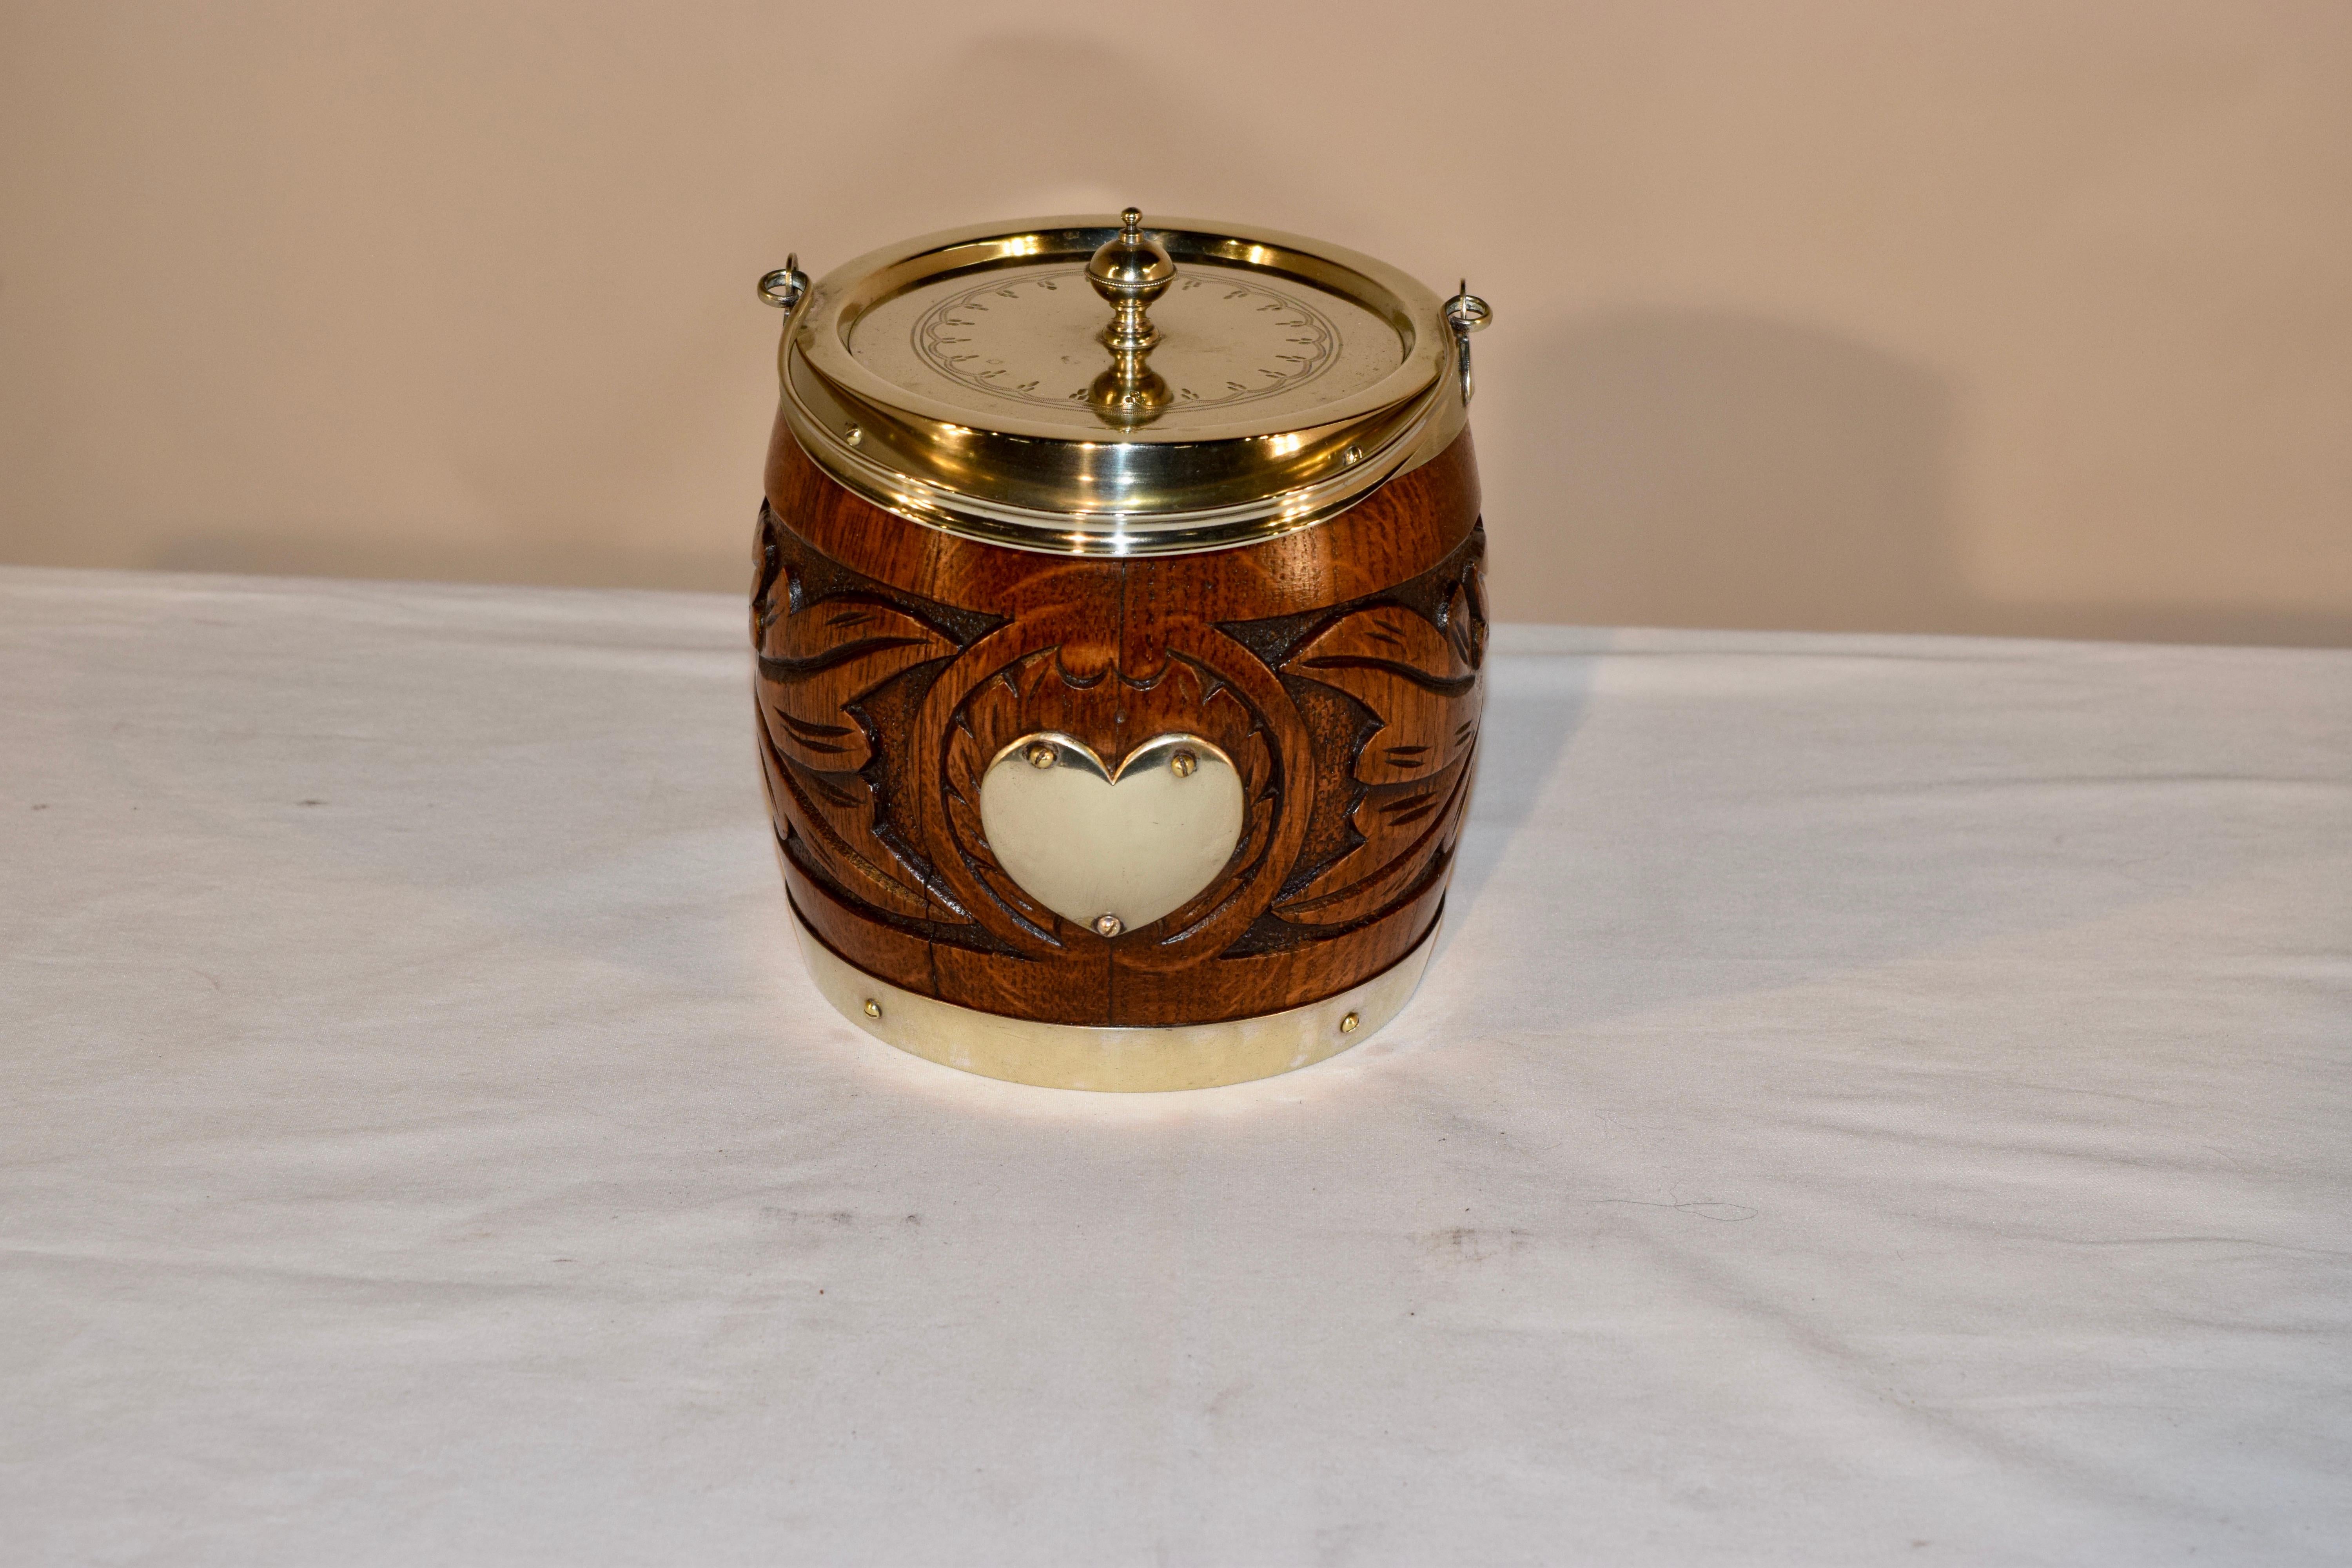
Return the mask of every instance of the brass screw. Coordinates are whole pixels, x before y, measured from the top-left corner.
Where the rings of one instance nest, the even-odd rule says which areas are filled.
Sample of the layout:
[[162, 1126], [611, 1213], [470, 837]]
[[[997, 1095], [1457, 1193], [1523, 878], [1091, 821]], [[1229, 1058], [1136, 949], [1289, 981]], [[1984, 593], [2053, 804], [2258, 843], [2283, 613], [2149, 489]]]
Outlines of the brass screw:
[[882, 1015], [882, 1010], [877, 1000], [868, 998], [864, 1004], [863, 1011], [869, 1018], [879, 1019]]
[[1121, 919], [1114, 913], [1106, 913], [1097, 918], [1093, 924], [1095, 931], [1105, 939], [1112, 939], [1119, 935], [1125, 927]]
[[851, 424], [845, 427], [844, 434], [845, 441], [852, 446], [856, 446], [862, 443], [863, 434], [862, 429], [858, 425]]
[[1048, 742], [1039, 742], [1029, 746], [1024, 754], [1031, 766], [1040, 770], [1049, 769], [1055, 765], [1057, 758], [1055, 747]]
[[1357, 1030], [1360, 1026], [1360, 1018], [1358, 1014], [1351, 1011], [1343, 1017], [1339, 1025], [1339, 1029], [1342, 1034], [1351, 1034]]
[[1170, 758], [1170, 767], [1174, 775], [1180, 779], [1191, 776], [1198, 768], [1198, 759], [1191, 750], [1176, 750]]
[[1353, 466], [1360, 462], [1363, 455], [1360, 447], [1351, 446], [1344, 451], [1344, 461], [1349, 466]]

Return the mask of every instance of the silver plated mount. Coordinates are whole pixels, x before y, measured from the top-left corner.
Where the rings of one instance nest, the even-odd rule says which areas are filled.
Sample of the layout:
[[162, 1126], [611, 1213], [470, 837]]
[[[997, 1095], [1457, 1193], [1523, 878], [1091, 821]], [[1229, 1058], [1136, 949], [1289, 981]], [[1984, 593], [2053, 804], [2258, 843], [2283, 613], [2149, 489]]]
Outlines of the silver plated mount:
[[1166, 732], [1136, 746], [1114, 772], [1086, 743], [1058, 731], [1023, 736], [1000, 751], [982, 777], [979, 806], [988, 847], [1006, 873], [1044, 907], [1107, 940], [1149, 925], [1183, 906], [1208, 887], [1233, 857], [1245, 824], [1244, 793], [1239, 773], [1224, 752], [1197, 735]]

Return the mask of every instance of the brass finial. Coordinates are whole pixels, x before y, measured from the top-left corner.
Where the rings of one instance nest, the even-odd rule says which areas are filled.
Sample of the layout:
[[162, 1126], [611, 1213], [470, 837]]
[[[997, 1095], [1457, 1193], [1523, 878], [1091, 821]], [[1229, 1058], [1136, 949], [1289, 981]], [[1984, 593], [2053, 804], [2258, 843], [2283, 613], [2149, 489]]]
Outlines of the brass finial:
[[1121, 211], [1121, 230], [1094, 252], [1086, 269], [1089, 283], [1113, 309], [1113, 319], [1100, 337], [1114, 357], [1112, 366], [1098, 376], [1090, 390], [1089, 403], [1106, 422], [1124, 426], [1139, 426], [1156, 418], [1171, 399], [1166, 381], [1149, 368], [1145, 361], [1160, 336], [1147, 311], [1172, 283], [1177, 272], [1163, 245], [1141, 230], [1142, 213], [1132, 205]]

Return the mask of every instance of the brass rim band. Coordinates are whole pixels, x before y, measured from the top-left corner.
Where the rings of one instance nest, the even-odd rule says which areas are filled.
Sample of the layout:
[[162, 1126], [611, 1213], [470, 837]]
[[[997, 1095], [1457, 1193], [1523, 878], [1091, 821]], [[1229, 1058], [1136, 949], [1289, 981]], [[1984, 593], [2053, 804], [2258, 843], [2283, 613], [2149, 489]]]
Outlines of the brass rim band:
[[[1236, 230], [1175, 217], [1143, 234], [1068, 216], [946, 231], [860, 257], [810, 286], [793, 266], [762, 280], [762, 297], [789, 309], [781, 356], [783, 419], [813, 461], [852, 492], [910, 521], [1011, 548], [1073, 555], [1161, 555], [1227, 548], [1308, 527], [1445, 449], [1465, 425], [1468, 376], [1451, 374], [1464, 323], [1425, 287], [1375, 258], [1266, 229]], [[1139, 313], [1171, 254], [1183, 265], [1241, 269], [1251, 276], [1296, 280], [1351, 303], [1398, 333], [1402, 360], [1376, 383], [1311, 411], [1311, 423], [1266, 426], [1246, 419], [1173, 429], [1138, 424], [1083, 432], [1016, 411], [987, 418], [877, 376], [849, 347], [863, 313], [932, 279], [1001, 275], [1054, 261], [1078, 262], [1124, 238], [1156, 263], [1108, 268], [1096, 286], [1133, 309], [1129, 337], [1112, 333], [1107, 364], [1129, 345], [1112, 405], [1150, 400], [1143, 357], [1156, 335]]]
[[[933, 437], [877, 405], [853, 405], [802, 364], [786, 363], [782, 405], [787, 423], [813, 462], [852, 492], [908, 521], [1003, 547], [1052, 554], [1118, 557], [1182, 554], [1252, 544], [1315, 525], [1352, 505], [1377, 486], [1428, 462], [1444, 450], [1466, 426], [1466, 405], [1454, 380], [1441, 381], [1388, 418], [1335, 426], [1300, 437], [1301, 449], [1328, 470], [1286, 489], [1223, 505], [1172, 511], [1094, 511], [1024, 506], [953, 489], [887, 463], [870, 461], [860, 449], [874, 432], [883, 438], [904, 434], [908, 445]], [[1187, 454], [1163, 446], [1119, 466], [1181, 474]], [[1037, 448], [1038, 442], [968, 431], [956, 438], [968, 446]], [[974, 471], [1008, 465], [1003, 452], [966, 459]], [[856, 443], [842, 439], [841, 431], [856, 432]]]
[[1218, 1087], [1274, 1076], [1311, 1065], [1360, 1043], [1394, 1017], [1411, 1000], [1436, 945], [1437, 921], [1412, 952], [1373, 978], [1318, 1003], [1249, 1018], [1169, 1027], [1104, 1027], [1044, 1023], [982, 1012], [909, 992], [863, 973], [825, 945], [794, 910], [793, 921], [811, 977], [826, 1001], [850, 1023], [889, 1046], [944, 1066], [991, 1078], [1043, 1087], [1107, 1091], [1160, 1091]]

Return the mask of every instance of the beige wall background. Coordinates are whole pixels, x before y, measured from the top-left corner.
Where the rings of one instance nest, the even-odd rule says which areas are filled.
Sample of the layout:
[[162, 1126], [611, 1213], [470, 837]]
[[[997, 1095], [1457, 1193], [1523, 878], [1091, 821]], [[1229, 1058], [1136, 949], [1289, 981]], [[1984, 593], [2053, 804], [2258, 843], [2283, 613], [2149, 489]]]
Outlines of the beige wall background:
[[28, 3], [0, 5], [0, 558], [21, 563], [740, 588], [772, 400], [776, 318], [752, 299], [753, 278], [794, 248], [814, 271], [893, 239], [972, 219], [1120, 205], [1265, 222], [1376, 253], [1439, 285], [1465, 276], [1495, 303], [1475, 410], [1501, 615], [1557, 620], [2352, 644], [2352, 5], [2137, 0], [1678, 4], [829, 4]]

